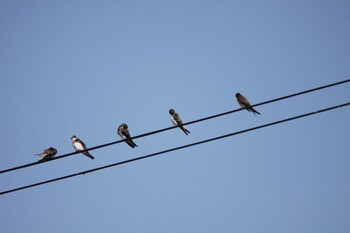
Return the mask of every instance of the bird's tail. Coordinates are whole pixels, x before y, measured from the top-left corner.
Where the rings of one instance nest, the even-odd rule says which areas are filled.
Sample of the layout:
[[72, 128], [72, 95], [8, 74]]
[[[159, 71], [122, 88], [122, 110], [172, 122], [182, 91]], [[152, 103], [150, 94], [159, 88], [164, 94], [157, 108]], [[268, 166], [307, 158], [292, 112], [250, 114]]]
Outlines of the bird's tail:
[[184, 126], [184, 128], [189, 135], [190, 133], [190, 131], [186, 128]]
[[94, 159], [95, 159], [91, 154], [86, 151], [85, 153], [84, 151], [84, 155], [86, 155], [88, 157], [93, 160]]
[[260, 113], [253, 108], [251, 108], [252, 112], [255, 114], [262, 115]]
[[180, 127], [183, 132], [187, 135], [190, 134], [190, 131], [182, 125]]
[[126, 140], [126, 142], [129, 146], [133, 148], [138, 147], [132, 140]]

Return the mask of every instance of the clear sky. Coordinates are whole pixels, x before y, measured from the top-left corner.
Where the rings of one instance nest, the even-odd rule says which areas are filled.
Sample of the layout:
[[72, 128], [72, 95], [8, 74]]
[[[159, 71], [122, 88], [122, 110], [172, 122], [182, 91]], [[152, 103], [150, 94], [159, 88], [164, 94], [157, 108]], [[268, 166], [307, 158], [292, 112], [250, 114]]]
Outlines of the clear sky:
[[[39, 160], [33, 155], [51, 146], [58, 148], [58, 154], [73, 152], [70, 137], [75, 134], [90, 147], [120, 139], [116, 132], [117, 125], [126, 122], [132, 136], [171, 126], [169, 109], [174, 108], [180, 115], [184, 122], [238, 108], [234, 93], [241, 92], [252, 104], [350, 78], [350, 1], [343, 0], [249, 1], [194, 0], [184, 1], [45, 1], [1, 0], [0, 5], [0, 38], [1, 170]], [[26, 232], [44, 233], [80, 232], [177, 233], [250, 232], [311, 233], [350, 232], [350, 145], [350, 107], [344, 108], [144, 160], [57, 182], [0, 196], [0, 214], [1, 232], [11, 233]], [[257, 116], [245, 111], [188, 126], [191, 133], [188, 137], [178, 129], [134, 140], [139, 147], [134, 149], [123, 143], [91, 152], [97, 159], [91, 160], [80, 154], [66, 158], [0, 175], [0, 187], [2, 191], [179, 146], [350, 101], [350, 83], [256, 108], [263, 115]]]

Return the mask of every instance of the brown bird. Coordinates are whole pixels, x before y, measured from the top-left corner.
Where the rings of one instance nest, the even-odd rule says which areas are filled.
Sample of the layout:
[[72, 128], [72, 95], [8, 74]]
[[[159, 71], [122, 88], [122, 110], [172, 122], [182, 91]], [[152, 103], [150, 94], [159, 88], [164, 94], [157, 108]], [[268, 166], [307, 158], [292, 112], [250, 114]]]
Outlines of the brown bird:
[[129, 133], [128, 126], [127, 124], [123, 123], [118, 127], [118, 128], [117, 132], [120, 137], [125, 140], [125, 141], [129, 146], [133, 148], [134, 148], [138, 146], [133, 142]]
[[42, 159], [37, 162], [42, 162], [47, 161], [53, 158], [54, 158], [57, 153], [57, 150], [55, 148], [51, 147], [50, 148], [43, 150], [43, 152], [39, 154], [34, 154], [37, 156], [43, 157]]
[[253, 112], [255, 114], [259, 114], [260, 116], [260, 113], [253, 108], [249, 102], [244, 96], [239, 93], [235, 93], [237, 94], [235, 95], [239, 104], [241, 107], [242, 108], [246, 108], [249, 112]]
[[183, 125], [182, 121], [179, 115], [178, 116], [178, 112], [177, 114], [174, 109], [170, 109], [169, 112], [171, 116], [171, 120], [174, 125], [177, 126], [187, 135], [191, 132], [186, 128]]
[[[82, 151], [87, 149], [87, 148], [84, 142], [79, 139], [79, 138], [74, 135], [71, 138], [73, 147], [74, 147], [76, 151]], [[91, 159], [95, 159], [94, 158], [88, 151], [85, 151], [81, 153], [83, 153], [83, 154]]]

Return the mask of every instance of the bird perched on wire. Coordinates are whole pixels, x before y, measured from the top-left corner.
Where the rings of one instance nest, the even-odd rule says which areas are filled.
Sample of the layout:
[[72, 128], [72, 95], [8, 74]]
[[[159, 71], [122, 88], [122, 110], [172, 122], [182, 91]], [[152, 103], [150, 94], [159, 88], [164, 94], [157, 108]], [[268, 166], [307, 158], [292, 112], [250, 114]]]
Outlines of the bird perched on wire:
[[118, 128], [117, 132], [120, 137], [125, 140], [125, 141], [129, 146], [133, 148], [134, 148], [138, 146], [133, 142], [129, 133], [128, 126], [127, 124], [123, 123], [118, 127]]
[[255, 114], [259, 114], [260, 116], [260, 113], [253, 108], [249, 102], [244, 96], [239, 93], [236, 93], [235, 95], [239, 104], [241, 107], [242, 108], [246, 108], [249, 112], [253, 112]]
[[37, 162], [42, 162], [50, 160], [54, 158], [57, 153], [57, 150], [55, 148], [51, 147], [47, 149], [44, 149], [42, 153], [38, 154], [34, 154], [37, 156], [44, 157]]
[[95, 159], [94, 158], [88, 151], [84, 151], [84, 150], [88, 149], [87, 148], [84, 142], [80, 140], [77, 136], [73, 135], [71, 138], [72, 144], [76, 151], [83, 151], [82, 154], [83, 152], [83, 154], [91, 159]]
[[187, 135], [191, 132], [184, 126], [183, 125], [182, 121], [179, 115], [178, 116], [178, 112], [177, 114], [174, 109], [170, 109], [169, 112], [171, 116], [171, 120], [174, 125], [177, 126]]

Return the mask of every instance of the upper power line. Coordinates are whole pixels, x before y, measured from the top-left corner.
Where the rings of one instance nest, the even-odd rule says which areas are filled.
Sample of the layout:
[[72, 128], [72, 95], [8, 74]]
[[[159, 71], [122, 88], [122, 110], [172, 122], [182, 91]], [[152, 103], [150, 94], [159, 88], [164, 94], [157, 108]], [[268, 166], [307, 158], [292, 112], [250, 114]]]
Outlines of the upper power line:
[[159, 155], [186, 148], [191, 147], [210, 142], [241, 134], [263, 128], [302, 118], [317, 114], [322, 113], [344, 107], [350, 105], [350, 101], [346, 103], [326, 108], [320, 110], [307, 113], [288, 118], [266, 124], [231, 133], [212, 138], [192, 143], [154, 153], [139, 157], [111, 164], [95, 168], [76, 173], [56, 178], [49, 180], [20, 187], [6, 191], [0, 192], [0, 195], [2, 195], [21, 190], [31, 188], [37, 186], [62, 180], [85, 174], [91, 173], [113, 167], [145, 159]]
[[[6, 169], [0, 171], [0, 174], [28, 167], [33, 166], [58, 159], [64, 158], [76, 154], [86, 151], [94, 150], [113, 145], [119, 143], [124, 142], [124, 140], [119, 140], [89, 148], [83, 151], [77, 151], [61, 155], [49, 160], [42, 162], [35, 162], [22, 165]], [[350, 79], [341, 81], [322, 86], [303, 91], [288, 95], [277, 98], [256, 104], [252, 105], [252, 107], [259, 106], [282, 100], [317, 91], [331, 87], [339, 85], [344, 84], [350, 81]], [[185, 123], [182, 125], [188, 125], [193, 124], [215, 118], [234, 113], [243, 110], [242, 108], [237, 109], [218, 114], [202, 118]], [[176, 128], [176, 126], [172, 126], [165, 128], [161, 129], [138, 135], [131, 138], [131, 139], [135, 139], [155, 134]]]

